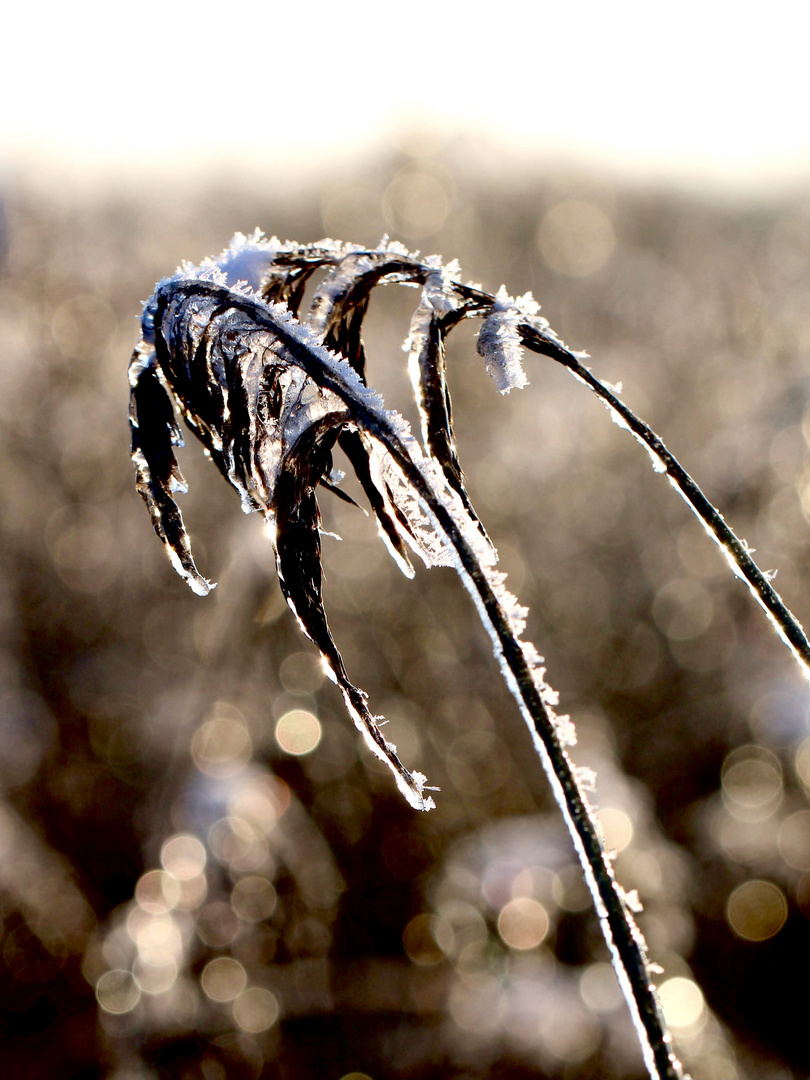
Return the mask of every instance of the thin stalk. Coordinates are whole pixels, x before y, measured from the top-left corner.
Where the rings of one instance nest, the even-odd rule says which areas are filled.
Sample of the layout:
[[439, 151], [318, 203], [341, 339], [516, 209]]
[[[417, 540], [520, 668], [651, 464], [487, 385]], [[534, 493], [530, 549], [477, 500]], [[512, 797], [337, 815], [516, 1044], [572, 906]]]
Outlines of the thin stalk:
[[810, 642], [803, 628], [753, 559], [746, 543], [737, 536], [698, 485], [668, 449], [659, 436], [567, 349], [550, 350], [548, 340], [526, 334], [523, 339], [527, 347], [551, 356], [566, 367], [578, 380], [586, 384], [605, 404], [619, 425], [627, 428], [652, 456], [655, 470], [666, 474], [673, 486], [700, 521], [705, 530], [720, 547], [735, 575], [744, 581], [775, 627], [779, 635], [788, 647], [806, 678], [810, 681]]
[[[438, 531], [445, 539], [459, 575], [475, 603], [481, 619], [490, 636], [506, 682], [518, 704], [577, 852], [615, 969], [637, 1031], [645, 1063], [652, 1080], [683, 1080], [683, 1069], [672, 1050], [671, 1041], [651, 979], [643, 938], [625, 901], [574, 768], [558, 736], [553, 714], [542, 698], [523, 644], [481, 561], [451, 511], [451, 503], [442, 498], [414, 455], [420, 453], [415, 442], [412, 454], [382, 412], [359, 397], [355, 388], [345, 382], [338, 371], [325, 368], [319, 355], [282, 325], [274, 330], [305, 371], [317, 374], [320, 384], [342, 398], [358, 428], [363, 429], [383, 446]], [[233, 305], [247, 308], [253, 304], [240, 297]]]
[[476, 556], [445, 506], [441, 503], [409, 456], [386, 438], [386, 447], [420, 497], [423, 507], [448, 542], [448, 546], [455, 554], [457, 571], [475, 603], [481, 620], [489, 633], [507, 683], [520, 708], [575, 847], [624, 994], [638, 1034], [646, 1067], [654, 1080], [682, 1080], [684, 1073], [671, 1047], [671, 1040], [650, 977], [643, 939], [626, 904], [569, 757], [560, 742], [553, 719], [539, 694], [525, 653], [510, 624], [509, 616], [494, 592]]

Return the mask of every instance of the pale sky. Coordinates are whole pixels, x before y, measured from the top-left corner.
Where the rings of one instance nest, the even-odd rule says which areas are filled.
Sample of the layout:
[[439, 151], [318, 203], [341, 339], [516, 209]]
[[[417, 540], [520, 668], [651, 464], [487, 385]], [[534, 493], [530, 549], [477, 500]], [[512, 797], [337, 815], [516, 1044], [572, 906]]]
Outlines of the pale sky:
[[776, 186], [810, 177], [810, 3], [643, 2], [508, 0], [383, 0], [195, 2], [136, 0], [118, 5], [87, 0], [56, 4], [48, 0], [40, 5], [15, 3], [3, 19], [4, 46], [0, 63], [0, 172], [34, 170], [41, 179], [83, 176], [160, 178], [172, 170], [274, 170], [289, 177], [337, 169], [363, 151], [390, 147], [392, 135], [410, 120], [426, 121], [439, 141], [463, 130], [508, 161], [560, 156], [645, 178], [729, 187]]

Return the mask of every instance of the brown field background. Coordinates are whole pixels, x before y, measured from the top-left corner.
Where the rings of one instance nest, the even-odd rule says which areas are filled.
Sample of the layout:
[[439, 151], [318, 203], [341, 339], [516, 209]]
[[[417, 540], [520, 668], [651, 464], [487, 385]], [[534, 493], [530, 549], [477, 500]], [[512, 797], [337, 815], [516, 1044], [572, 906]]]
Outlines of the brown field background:
[[[428, 816], [410, 811], [384, 768], [369, 758], [282, 600], [260, 519], [241, 516], [237, 498], [190, 439], [181, 461], [191, 492], [181, 500], [201, 572], [220, 583], [210, 598], [196, 598], [171, 570], [134, 488], [128, 445], [126, 361], [138, 337], [139, 304], [180, 261], [218, 253], [237, 229], [311, 242], [325, 235], [375, 246], [384, 232], [426, 253], [439, 252], [488, 289], [533, 290], [552, 326], [650, 422], [750, 546], [800, 620], [810, 612], [810, 203], [800, 197], [730, 206], [563, 172], [491, 178], [453, 153], [383, 157], [337, 183], [281, 191], [239, 187], [50, 198], [18, 182], [0, 192], [0, 528], [0, 1052], [6, 1076], [132, 1080], [370, 1077], [374, 1080], [642, 1077], [641, 1057], [565, 832], [471, 603], [450, 569], [402, 578], [364, 515], [323, 492], [324, 551], [327, 613], [352, 680], [365, 689], [403, 759], [441, 789]], [[512, 588], [530, 608], [528, 632], [580, 733], [573, 760], [598, 772], [596, 801], [621, 883], [640, 892], [645, 932], [681, 1056], [699, 1080], [787, 1080], [810, 1075], [806, 1014], [810, 920], [810, 752], [807, 687], [761, 611], [642, 449], [579, 384], [543, 357], [526, 359], [531, 386], [502, 399], [484, 374], [471, 325], [451, 336], [448, 361], [458, 441], [473, 503], [498, 547]], [[413, 421], [403, 342], [418, 294], [390, 289], [373, 296], [366, 335], [370, 382]], [[284, 748], [311, 731], [318, 745], [301, 755]]]

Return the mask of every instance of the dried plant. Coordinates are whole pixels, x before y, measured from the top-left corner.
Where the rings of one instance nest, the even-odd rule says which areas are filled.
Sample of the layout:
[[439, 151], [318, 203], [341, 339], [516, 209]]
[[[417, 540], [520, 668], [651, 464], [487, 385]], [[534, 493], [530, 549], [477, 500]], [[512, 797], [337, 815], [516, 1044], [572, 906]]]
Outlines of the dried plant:
[[[461, 280], [458, 265], [417, 256], [386, 240], [375, 251], [328, 241], [302, 246], [256, 235], [238, 236], [219, 258], [183, 268], [160, 283], [143, 311], [142, 336], [130, 364], [132, 448], [138, 486], [173, 565], [196, 593], [205, 594], [214, 586], [198, 572], [174, 494], [186, 489], [173, 449], [182, 444], [175, 406], [240, 497], [244, 512], [263, 512], [275, 552], [281, 588], [302, 629], [319, 648], [326, 670], [341, 690], [347, 709], [373, 752], [389, 765], [403, 794], [417, 810], [435, 806], [425, 776], [407, 769], [383, 734], [362, 690], [352, 684], [329, 628], [322, 600], [318, 486], [346, 499], [331, 457], [337, 444], [353, 467], [390, 553], [407, 576], [413, 576], [409, 550], [430, 566], [454, 565], [476, 604], [507, 683], [518, 702], [575, 845], [652, 1077], [682, 1077], [658, 1003], [644, 941], [632, 917], [638, 902], [618, 885], [587, 799], [594, 777], [572, 765], [567, 751], [576, 739], [570, 718], [556, 714], [557, 696], [546, 682], [542, 657], [523, 637], [527, 612], [506, 589], [495, 551], [469, 500], [457, 454], [445, 370], [445, 339], [463, 318], [482, 318], [477, 349], [501, 394], [528, 384], [521, 362], [524, 348], [559, 362], [599, 397], [616, 423], [630, 430], [721, 547], [734, 573], [745, 581], [806, 673], [810, 670], [810, 642], [748, 551], [654, 432], [621, 401], [618, 390], [599, 380], [585, 364], [586, 354], [570, 351], [545, 322], [530, 294], [513, 300], [503, 288], [495, 295]], [[422, 291], [405, 346], [423, 429], [421, 446], [401, 416], [386, 410], [381, 397], [368, 388], [361, 328], [373, 288], [386, 284], [418, 286]], [[306, 287], [315, 273], [323, 274], [305, 317], [298, 317]]]

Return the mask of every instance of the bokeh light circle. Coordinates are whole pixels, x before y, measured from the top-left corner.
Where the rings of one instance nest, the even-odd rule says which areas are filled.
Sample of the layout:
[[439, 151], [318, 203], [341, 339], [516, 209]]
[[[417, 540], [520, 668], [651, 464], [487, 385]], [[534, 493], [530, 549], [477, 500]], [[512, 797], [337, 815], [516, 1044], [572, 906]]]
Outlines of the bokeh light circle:
[[284, 714], [278, 721], [275, 730], [275, 737], [278, 744], [283, 751], [294, 756], [303, 756], [312, 752], [320, 741], [322, 734], [321, 724], [315, 715], [305, 710], [296, 709]]
[[247, 978], [243, 965], [231, 957], [222, 956], [210, 961], [203, 970], [201, 977], [202, 987], [207, 996], [214, 1001], [223, 1002], [233, 1001], [242, 993], [246, 986]]
[[610, 258], [615, 246], [615, 237], [610, 219], [602, 209], [593, 203], [576, 198], [558, 203], [544, 215], [538, 233], [538, 245], [545, 261], [553, 270], [570, 276], [581, 277], [587, 276], [602, 268]]
[[544, 940], [549, 928], [549, 920], [545, 908], [536, 900], [526, 897], [517, 897], [505, 905], [498, 916], [498, 928], [501, 938], [511, 949], [523, 951], [535, 948]]
[[618, 853], [625, 849], [631, 842], [633, 834], [633, 825], [631, 819], [624, 811], [617, 808], [608, 807], [599, 810], [596, 815], [602, 832], [606, 849]]
[[223, 714], [219, 713], [201, 725], [194, 734], [191, 745], [191, 753], [197, 768], [205, 774], [217, 778], [223, 778], [235, 775], [243, 769], [251, 757], [252, 744], [249, 732], [242, 718], [233, 710]]
[[810, 810], [801, 810], [787, 817], [781, 824], [778, 834], [778, 846], [780, 853], [787, 863], [793, 868], [805, 871], [810, 870]]
[[177, 905], [182, 900], [182, 889], [179, 880], [164, 870], [151, 870], [142, 875], [138, 881], [135, 890], [135, 898], [140, 907], [145, 911], [151, 914], [165, 914]]
[[607, 962], [596, 962], [585, 967], [580, 977], [580, 995], [587, 1006], [594, 1011], [600, 1013], [610, 1012], [623, 1005], [624, 999], [614, 970], [611, 964]]
[[233, 1006], [233, 1014], [236, 1022], [242, 1030], [251, 1034], [256, 1034], [272, 1027], [279, 1015], [279, 1003], [274, 994], [268, 990], [260, 987], [251, 987], [244, 990], [235, 1000]]
[[184, 834], [179, 834], [170, 838], [163, 846], [161, 853], [161, 862], [167, 872], [179, 881], [191, 880], [201, 874], [206, 864], [206, 851], [200, 840], [193, 836]]
[[722, 795], [725, 806], [732, 815], [743, 821], [750, 822], [764, 820], [776, 810], [781, 802], [783, 790], [782, 771], [778, 758], [767, 748], [755, 745], [737, 748], [728, 755], [723, 765], [722, 780]]
[[[431, 966], [439, 963], [445, 958], [445, 953], [439, 943], [435, 929], [437, 924], [442, 925], [436, 917], [429, 914], [419, 914], [409, 921], [403, 933], [403, 943], [406, 953], [413, 962], [420, 966]], [[452, 940], [452, 931], [449, 936]]]
[[274, 911], [277, 900], [275, 888], [268, 879], [259, 875], [248, 875], [238, 881], [233, 890], [231, 898], [231, 905], [238, 916], [246, 922], [259, 922], [269, 917]]
[[132, 1011], [138, 1003], [141, 992], [132, 974], [128, 971], [116, 969], [107, 972], [101, 976], [96, 985], [95, 992], [99, 1005], [105, 1012], [115, 1015], [122, 1015]]
[[658, 995], [668, 1026], [676, 1031], [693, 1030], [705, 1020], [706, 1014], [705, 1002], [701, 990], [693, 980], [682, 976], [676, 976], [665, 981], [658, 989]]
[[727, 904], [727, 919], [735, 933], [745, 940], [756, 942], [764, 941], [776, 935], [786, 922], [788, 911], [787, 901], [781, 889], [771, 882], [762, 880], [752, 880], [741, 885], [732, 892]]

